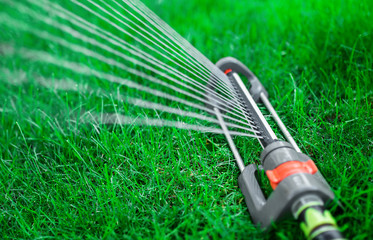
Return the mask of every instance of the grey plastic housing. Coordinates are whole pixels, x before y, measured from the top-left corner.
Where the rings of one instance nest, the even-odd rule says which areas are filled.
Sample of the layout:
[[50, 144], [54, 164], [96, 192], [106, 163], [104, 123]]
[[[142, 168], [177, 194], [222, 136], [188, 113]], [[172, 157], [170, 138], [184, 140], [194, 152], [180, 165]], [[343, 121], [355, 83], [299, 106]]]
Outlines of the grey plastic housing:
[[239, 74], [243, 74], [248, 80], [251, 86], [249, 90], [249, 91], [253, 98], [255, 102], [258, 102], [260, 99], [261, 92], [262, 93], [268, 98], [268, 93], [257, 77], [241, 62], [238, 60], [232, 57], [227, 57], [220, 59], [216, 64], [217, 67], [224, 72], [229, 69]]
[[[293, 204], [303, 197], [308, 196], [313, 196], [325, 202], [334, 200], [334, 195], [326, 181], [319, 172], [314, 174], [302, 173], [297, 173], [289, 176], [280, 182], [270, 196], [266, 199], [261, 189], [256, 176], [258, 168], [255, 164], [249, 164], [240, 175], [238, 179], [240, 188], [245, 198], [245, 201], [251, 216], [254, 223], [265, 229], [269, 228], [272, 223], [288, 215], [292, 215], [292, 208]], [[295, 151], [290, 144], [281, 141], [277, 141], [266, 147], [261, 156], [261, 160], [264, 165], [263, 169], [267, 171], [275, 168], [283, 163], [282, 158], [287, 161], [306, 161], [310, 159], [305, 155]], [[263, 167], [259, 165], [259, 170]]]
[[269, 145], [262, 151], [260, 159], [264, 169], [268, 170], [272, 170], [274, 169], [281, 164], [286, 162], [295, 160], [303, 162], [310, 160], [310, 157], [309, 157], [305, 154], [298, 152], [294, 151], [294, 149], [292, 145], [287, 142], [281, 141], [276, 141], [275, 144], [271, 144]]

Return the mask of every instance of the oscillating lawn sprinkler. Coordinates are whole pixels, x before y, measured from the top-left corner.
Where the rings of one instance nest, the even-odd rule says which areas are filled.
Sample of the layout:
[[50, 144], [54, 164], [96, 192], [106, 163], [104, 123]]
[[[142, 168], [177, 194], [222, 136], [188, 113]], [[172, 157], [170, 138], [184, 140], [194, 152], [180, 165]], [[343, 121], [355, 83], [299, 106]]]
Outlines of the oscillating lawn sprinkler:
[[[245, 198], [245, 201], [253, 221], [263, 229], [267, 229], [275, 222], [286, 216], [291, 215], [300, 222], [300, 226], [308, 239], [344, 239], [337, 226], [336, 222], [330, 212], [324, 208], [326, 203], [332, 201], [335, 197], [328, 184], [317, 168], [315, 164], [307, 155], [303, 154], [272, 106], [268, 99], [268, 93], [255, 75], [241, 62], [231, 57], [220, 59], [216, 64], [226, 75], [232, 88], [243, 107], [243, 112], [257, 131], [258, 138], [263, 150], [260, 157], [261, 165], [252, 164], [245, 166], [230, 135], [221, 113], [218, 108], [213, 108], [223, 130], [241, 173], [238, 179], [239, 186]], [[287, 140], [287, 142], [278, 139], [257, 105], [258, 101], [263, 103], [270, 113]], [[257, 171], [265, 171], [273, 191], [266, 200], [256, 177]], [[238, 74], [244, 75], [248, 80], [251, 86], [248, 91]], [[212, 83], [209, 88], [214, 88]]]

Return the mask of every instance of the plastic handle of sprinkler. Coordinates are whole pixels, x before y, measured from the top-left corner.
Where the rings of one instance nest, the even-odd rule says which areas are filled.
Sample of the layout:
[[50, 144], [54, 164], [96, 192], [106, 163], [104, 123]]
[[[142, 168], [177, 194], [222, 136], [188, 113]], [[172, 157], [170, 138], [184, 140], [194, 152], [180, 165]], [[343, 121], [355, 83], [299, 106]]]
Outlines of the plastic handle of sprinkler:
[[268, 93], [257, 77], [252, 73], [248, 67], [238, 60], [232, 57], [226, 57], [221, 59], [216, 63], [217, 67], [224, 72], [229, 69], [239, 74], [243, 74], [248, 80], [251, 86], [249, 90], [250, 93], [255, 101], [256, 102], [260, 101], [260, 96], [262, 92], [268, 99]]
[[262, 168], [261, 166], [257, 167], [255, 164], [251, 164], [247, 166], [246, 166], [244, 170], [238, 178], [239, 186], [245, 198], [245, 201], [251, 216], [252, 216], [255, 223], [257, 218], [255, 217], [260, 209], [266, 204], [266, 200], [264, 195], [257, 180], [255, 175], [257, 171], [257, 170]]

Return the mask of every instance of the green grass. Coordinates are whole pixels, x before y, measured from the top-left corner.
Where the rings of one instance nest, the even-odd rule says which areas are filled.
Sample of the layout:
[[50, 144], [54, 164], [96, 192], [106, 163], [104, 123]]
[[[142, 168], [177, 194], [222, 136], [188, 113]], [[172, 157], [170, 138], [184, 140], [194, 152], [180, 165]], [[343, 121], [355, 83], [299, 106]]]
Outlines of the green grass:
[[[67, 78], [96, 89], [102, 89], [103, 93], [117, 93], [116, 85], [78, 74], [48, 64], [44, 65], [25, 61], [18, 57], [2, 57], [0, 61], [0, 235], [6, 239], [73, 238], [131, 238], [176, 238], [201, 239], [218, 238], [299, 239], [302, 234], [296, 222], [291, 219], [280, 222], [269, 232], [263, 233], [253, 225], [237, 183], [239, 172], [223, 136], [166, 128], [119, 126], [102, 126], [98, 129], [74, 120], [84, 110], [131, 112], [135, 115], [151, 113], [124, 105], [112, 98], [101, 98], [89, 92], [61, 91], [41, 87], [39, 75], [54, 79]], [[346, 237], [353, 239], [373, 239], [373, 131], [373, 34], [372, 1], [277, 1], [271, 0], [261, 1], [146, 1], [146, 4], [211, 60], [215, 62], [222, 57], [233, 56], [246, 63], [267, 88], [272, 102], [302, 150], [314, 160], [341, 203], [341, 207], [331, 206], [331, 210]], [[115, 75], [119, 70], [102, 65], [99, 61], [66, 51], [54, 44], [35, 40], [34, 36], [20, 34], [3, 23], [0, 27], [0, 42], [14, 42], [15, 46], [32, 46]], [[258, 162], [261, 149], [256, 141], [236, 137], [236, 142], [246, 163]], [[0, 13], [17, 14], [0, 3]], [[68, 40], [74, 41], [53, 28], [48, 30]], [[118, 35], [116, 30], [106, 24], [100, 26]], [[32, 23], [36, 20], [20, 15], [15, 15]], [[101, 24], [99, 20], [90, 18], [91, 22]]]

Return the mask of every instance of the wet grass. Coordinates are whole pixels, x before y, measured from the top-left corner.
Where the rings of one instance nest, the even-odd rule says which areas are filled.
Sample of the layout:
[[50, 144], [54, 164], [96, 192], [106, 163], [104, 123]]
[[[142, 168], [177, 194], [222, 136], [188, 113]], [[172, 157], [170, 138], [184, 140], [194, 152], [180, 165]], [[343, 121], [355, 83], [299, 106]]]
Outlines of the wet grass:
[[[0, 84], [0, 235], [7, 239], [70, 238], [116, 238], [121, 239], [152, 238], [180, 238], [201, 239], [218, 238], [299, 239], [302, 234], [296, 222], [290, 219], [280, 222], [269, 232], [263, 233], [252, 224], [241, 193], [237, 185], [238, 170], [223, 136], [166, 128], [100, 125], [100, 129], [73, 120], [86, 109], [137, 112], [135, 108], [120, 110], [123, 106], [114, 99], [103, 99], [83, 89], [86, 82], [107, 92], [118, 91], [113, 84], [71, 73], [55, 66], [29, 63], [17, 57], [5, 58], [0, 59], [1, 67]], [[331, 206], [331, 210], [346, 237], [353, 239], [373, 239], [372, 221], [373, 211], [373, 135], [372, 131], [373, 113], [373, 25], [371, 1], [236, 1], [166, 1], [144, 1], [150, 8], [214, 62], [224, 56], [233, 56], [243, 61], [261, 80], [269, 92], [271, 100], [303, 151], [312, 157], [334, 191], [342, 207]], [[235, 140], [246, 163], [258, 162], [260, 151], [259, 143], [240, 137]], [[78, 85], [78, 91], [40, 87], [40, 76], [52, 77], [55, 81], [66, 77], [84, 85]], [[33, 36], [17, 39], [17, 32], [9, 30], [0, 32], [1, 42], [13, 40], [25, 45], [34, 40]], [[115, 74], [116, 70], [75, 54], [70, 59], [83, 62], [92, 68]], [[51, 43], [39, 47], [62, 56], [66, 53]], [[108, 27], [115, 35], [115, 30]]]

